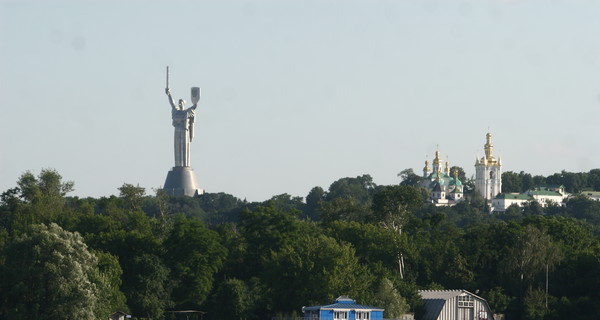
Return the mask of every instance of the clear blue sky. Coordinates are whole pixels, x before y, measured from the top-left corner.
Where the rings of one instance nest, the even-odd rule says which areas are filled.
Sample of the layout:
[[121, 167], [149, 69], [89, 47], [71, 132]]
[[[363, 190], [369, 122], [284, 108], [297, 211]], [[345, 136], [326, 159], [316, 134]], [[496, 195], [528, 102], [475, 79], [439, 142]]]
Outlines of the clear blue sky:
[[600, 1], [499, 0], [295, 1], [54, 1], [0, 0], [0, 192], [12, 187], [22, 173], [51, 167], [76, 184], [73, 195], [98, 197], [116, 194], [123, 183], [138, 184], [148, 190], [161, 187], [173, 161], [170, 107], [164, 94], [166, 65], [171, 66], [171, 89], [175, 97], [189, 99], [190, 86], [202, 86], [203, 97], [197, 110], [196, 137], [192, 145], [192, 164], [201, 186], [209, 192], [224, 192], [256, 202], [284, 193], [304, 197], [314, 185], [326, 189], [338, 178], [371, 174], [378, 185], [399, 183], [398, 172], [409, 167], [420, 173], [427, 155], [430, 161], [438, 145], [443, 158], [465, 169], [468, 176], [474, 174], [475, 156], [482, 155], [486, 131], [492, 131], [496, 154], [502, 156], [504, 169], [546, 175], [563, 170], [578, 172], [600, 167]]

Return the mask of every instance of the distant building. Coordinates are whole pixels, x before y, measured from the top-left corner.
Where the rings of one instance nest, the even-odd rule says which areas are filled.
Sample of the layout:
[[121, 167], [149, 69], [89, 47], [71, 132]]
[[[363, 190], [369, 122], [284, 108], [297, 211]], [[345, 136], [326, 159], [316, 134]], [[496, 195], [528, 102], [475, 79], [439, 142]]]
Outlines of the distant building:
[[127, 318], [131, 318], [131, 316], [126, 313], [120, 311], [116, 311], [110, 315], [109, 320], [124, 320]]
[[519, 207], [523, 207], [525, 203], [535, 200], [531, 196], [523, 194], [513, 193], [507, 193], [505, 194], [501, 194], [492, 200], [492, 211], [503, 212], [507, 210], [511, 205], [518, 205]]
[[600, 201], [600, 192], [596, 191], [583, 191], [585, 192], [581, 192], [580, 194], [586, 197], [591, 200], [596, 201]]
[[318, 306], [303, 307], [302, 310], [305, 319], [316, 320], [383, 320], [384, 309], [376, 307], [357, 304], [354, 300], [346, 296], [341, 296], [334, 300], [333, 304]]
[[458, 172], [450, 173], [450, 166], [448, 161], [446, 161], [444, 169], [442, 171], [442, 162], [439, 150], [436, 150], [435, 157], [433, 161], [433, 167], [429, 168], [429, 163], [426, 159], [422, 179], [419, 186], [428, 189], [431, 194], [429, 201], [438, 206], [450, 206], [462, 201], [464, 201], [464, 188], [463, 184], [458, 177]]
[[493, 155], [493, 146], [491, 141], [492, 133], [486, 133], [486, 144], [484, 145], [485, 155], [481, 158], [476, 158], [475, 167], [476, 171], [475, 180], [475, 191], [479, 193], [487, 202], [491, 202], [497, 195], [501, 193], [501, 185], [502, 163], [500, 158], [496, 159]]
[[461, 320], [465, 319], [474, 320], [494, 320], [494, 316], [486, 300], [472, 293], [465, 290], [420, 290], [419, 293], [424, 303], [425, 310], [424, 315], [419, 319], [424, 320]]
[[560, 205], [571, 195], [565, 192], [565, 188], [562, 184], [557, 186], [537, 186], [531, 189], [524, 193], [534, 198], [542, 207], [546, 207], [550, 204], [555, 204]]
[[562, 185], [551, 186], [537, 186], [521, 194], [515, 193], [510, 193], [500, 194], [492, 200], [492, 211], [503, 212], [509, 207], [516, 204], [520, 207], [523, 207], [525, 203], [535, 201], [539, 203], [542, 208], [552, 204], [559, 205], [563, 205], [565, 200], [569, 198], [570, 194], [565, 191], [565, 187]]

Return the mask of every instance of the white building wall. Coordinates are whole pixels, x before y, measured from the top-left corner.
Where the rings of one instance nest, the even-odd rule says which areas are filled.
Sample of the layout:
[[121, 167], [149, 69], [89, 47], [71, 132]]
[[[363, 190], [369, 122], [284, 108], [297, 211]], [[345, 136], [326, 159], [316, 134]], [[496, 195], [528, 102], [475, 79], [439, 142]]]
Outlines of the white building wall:
[[[487, 303], [480, 299], [474, 296], [473, 307], [459, 307], [457, 297], [453, 297], [455, 298], [448, 299], [439, 314], [436, 320], [455, 320], [459, 319], [460, 309], [471, 309], [472, 320], [484, 320], [480, 319], [480, 315], [484, 314], [487, 316], [487, 320], [492, 320], [493, 315], [491, 314], [491, 310], [487, 307]], [[463, 315], [467, 312], [462, 312]]]
[[501, 166], [489, 166], [481, 164], [477, 164], [476, 167], [476, 185], [475, 183], [476, 190], [483, 198], [489, 201], [495, 198], [501, 191]]

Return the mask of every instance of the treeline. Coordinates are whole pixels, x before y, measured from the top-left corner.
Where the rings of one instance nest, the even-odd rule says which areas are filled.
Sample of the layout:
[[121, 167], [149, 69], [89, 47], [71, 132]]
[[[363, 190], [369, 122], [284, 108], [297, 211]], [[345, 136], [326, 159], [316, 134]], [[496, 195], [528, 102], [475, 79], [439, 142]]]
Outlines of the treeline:
[[0, 319], [106, 319], [112, 311], [125, 311], [137, 318], [174, 319], [173, 310], [201, 310], [207, 312], [204, 319], [266, 319], [276, 316], [299, 316], [302, 306], [330, 303], [337, 296], [348, 295], [361, 303], [385, 307], [385, 318], [396, 318], [406, 312], [415, 312], [418, 319], [422, 309], [417, 289], [466, 289], [486, 298], [495, 312], [504, 313], [511, 319], [596, 319], [600, 314], [600, 292], [594, 289], [600, 282], [600, 241], [595, 233], [600, 219], [589, 222], [584, 217], [600, 217], [600, 208], [597, 203], [582, 197], [572, 199], [563, 207], [542, 208], [536, 204], [500, 215], [490, 215], [483, 200], [476, 196], [453, 207], [437, 207], [425, 203], [426, 192], [409, 185], [377, 186], [369, 175], [336, 180], [327, 190], [316, 186], [303, 198], [283, 194], [261, 203], [248, 203], [225, 193], [207, 194], [194, 198], [168, 196], [160, 192], [150, 197], [142, 187], [126, 184], [119, 188], [119, 196], [83, 199], [67, 195], [74, 187], [53, 170], [42, 170], [41, 174], [24, 173], [17, 182], [17, 186], [2, 193], [0, 200]]
[[581, 172], [577, 173], [564, 171], [546, 177], [539, 175], [532, 176], [531, 174], [522, 171], [518, 173], [510, 171], [502, 173], [502, 192], [509, 193], [522, 193], [536, 186], [549, 185], [563, 185], [566, 192], [573, 193], [578, 193], [584, 191], [600, 191], [600, 169], [593, 169], [588, 172]]

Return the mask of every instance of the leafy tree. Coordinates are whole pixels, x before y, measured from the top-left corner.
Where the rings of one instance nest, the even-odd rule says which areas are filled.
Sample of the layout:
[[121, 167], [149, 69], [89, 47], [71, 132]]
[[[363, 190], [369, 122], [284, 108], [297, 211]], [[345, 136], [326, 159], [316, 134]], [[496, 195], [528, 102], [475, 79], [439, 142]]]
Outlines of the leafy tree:
[[127, 205], [127, 209], [131, 211], [136, 211], [141, 209], [142, 200], [145, 195], [145, 188], [139, 186], [139, 184], [135, 186], [131, 184], [124, 183], [121, 187], [118, 188], [120, 192], [120, 197], [124, 199], [124, 200]]
[[562, 169], [561, 173], [556, 173], [546, 178], [546, 183], [553, 185], [564, 185], [567, 192], [572, 193], [577, 193], [584, 189], [588, 184], [587, 173], [576, 173], [568, 172]]
[[593, 169], [589, 171], [588, 176], [588, 185], [592, 190], [596, 191], [600, 191], [600, 169]]
[[371, 211], [369, 206], [358, 201], [353, 196], [348, 198], [335, 198], [329, 201], [321, 202], [321, 208], [320, 206], [322, 224], [327, 225], [335, 221], [365, 221], [370, 214]]
[[381, 280], [377, 290], [374, 303], [375, 306], [385, 309], [385, 314], [386, 318], [393, 319], [400, 319], [402, 315], [409, 311], [409, 306], [405, 298], [403, 298], [394, 286], [393, 282], [386, 278]]
[[322, 235], [304, 236], [272, 253], [271, 262], [265, 267], [264, 276], [266, 286], [271, 290], [270, 296], [275, 309], [287, 312], [298, 310], [304, 305], [318, 304], [324, 301], [331, 301], [339, 295], [348, 295], [364, 301], [367, 297], [373, 279], [367, 268], [360, 264], [351, 245], [337, 242], [334, 238]]
[[213, 314], [218, 314], [218, 319], [226, 320], [249, 319], [257, 319], [254, 311], [257, 307], [256, 304], [259, 297], [258, 293], [253, 291], [244, 281], [234, 278], [231, 279], [228, 279], [221, 283], [217, 289], [213, 298], [215, 302], [213, 307], [214, 311]]
[[523, 303], [524, 307], [524, 319], [531, 320], [540, 320], [545, 319], [550, 312], [546, 305], [546, 294], [543, 290], [539, 289], [529, 288], [526, 292]]
[[170, 278], [174, 283], [172, 298], [178, 307], [198, 307], [204, 302], [212, 288], [215, 274], [219, 271], [227, 254], [226, 250], [219, 242], [218, 234], [206, 228], [200, 220], [193, 218], [188, 218], [179, 214], [175, 219], [173, 228], [171, 233], [164, 243], [167, 264], [171, 270]]
[[122, 268], [121, 268], [117, 257], [109, 253], [98, 251], [93, 251], [98, 260], [98, 269], [103, 276], [99, 280], [104, 282], [107, 289], [100, 293], [100, 304], [106, 306], [107, 309], [111, 311], [118, 311], [116, 310], [124, 311], [128, 310], [124, 293], [120, 289], [122, 282]]
[[507, 172], [503, 172], [501, 177], [502, 183], [502, 192], [505, 193], [521, 193], [522, 191], [521, 185], [522, 185], [519, 175], [511, 171], [505, 171]]
[[[13, 189], [14, 193], [4, 194], [3, 202], [10, 202], [14, 209], [11, 220], [13, 228], [24, 227], [28, 225], [40, 223], [58, 222], [59, 218], [64, 218], [66, 214], [65, 209], [65, 195], [73, 190], [73, 181], [63, 182], [60, 174], [56, 171], [52, 169], [42, 169], [37, 178], [32, 172], [28, 171], [21, 175], [17, 182], [18, 187]], [[15, 193], [18, 193], [18, 198], [14, 197]]]
[[317, 186], [311, 189], [309, 193], [306, 197], [306, 214], [307, 218], [309, 218], [314, 221], [319, 221], [321, 217], [320, 206], [321, 208], [321, 202], [325, 200], [326, 194], [322, 188]]
[[128, 306], [133, 314], [146, 317], [160, 318], [166, 308], [172, 305], [170, 298], [170, 281], [169, 277], [170, 271], [160, 258], [163, 250], [159, 239], [150, 234], [143, 234], [136, 230], [129, 231], [119, 229], [111, 232], [103, 232], [96, 234], [86, 234], [86, 241], [96, 250], [102, 250], [118, 257], [119, 263], [123, 271], [121, 288], [127, 299]]
[[[388, 186], [379, 189], [373, 196], [373, 206], [374, 218], [386, 229], [391, 230], [401, 236], [403, 229], [411, 215], [411, 211], [423, 203], [423, 199], [421, 199], [419, 190], [415, 187], [401, 186]], [[399, 273], [401, 278], [404, 278], [405, 274], [404, 257], [399, 239], [396, 239], [396, 255]]]
[[577, 195], [569, 200], [567, 203], [567, 215], [575, 218], [585, 220], [595, 226], [597, 230], [600, 229], [600, 202], [595, 201], [591, 200], [586, 197], [582, 195]]
[[400, 185], [407, 186], [418, 186], [422, 179], [422, 177], [414, 173], [413, 169], [412, 168], [408, 168], [408, 169], [403, 170], [399, 173], [396, 175], [402, 179], [400, 183]]
[[527, 216], [542, 215], [544, 214], [544, 209], [540, 204], [539, 202], [534, 200], [535, 201], [529, 201], [524, 203], [522, 208], [522, 212], [523, 216]]
[[238, 216], [242, 209], [246, 204], [245, 202], [237, 198], [232, 195], [220, 192], [222, 193], [206, 193], [201, 195], [196, 198], [199, 205], [206, 215], [206, 223], [210, 226], [230, 222], [238, 222]]
[[466, 174], [463, 168], [458, 166], [453, 166], [450, 168], [450, 172], [452, 176], [454, 176], [454, 172], [457, 172], [458, 176], [458, 179], [464, 183], [468, 181], [467, 177], [466, 179]]
[[169, 277], [169, 270], [163, 263], [158, 256], [151, 254], [142, 254], [131, 257], [131, 263], [127, 265], [129, 269], [125, 274], [123, 285], [127, 300], [132, 313], [138, 317], [155, 318], [162, 318], [164, 314], [165, 308], [173, 306], [170, 300], [168, 283]]
[[328, 235], [340, 241], [350, 243], [356, 251], [356, 255], [360, 262], [375, 268], [375, 265], [380, 264], [390, 269], [397, 270], [397, 262], [396, 257], [397, 249], [395, 242], [400, 240], [396, 240], [398, 234], [391, 230], [384, 229], [377, 225], [354, 222], [337, 221], [329, 225], [325, 231]]
[[250, 278], [252, 274], [260, 273], [264, 266], [269, 264], [271, 252], [277, 251], [284, 247], [296, 241], [305, 230], [303, 225], [300, 221], [294, 214], [283, 212], [277, 209], [272, 202], [267, 202], [266, 205], [258, 207], [253, 211], [246, 209], [240, 214], [240, 219], [239, 224], [240, 232], [246, 241], [247, 247], [245, 251], [244, 264], [240, 267], [245, 269], [239, 278], [244, 279]]
[[529, 286], [534, 282], [536, 276], [547, 267], [552, 268], [561, 258], [560, 252], [547, 234], [536, 227], [532, 225], [527, 225], [524, 231], [516, 235], [512, 246], [509, 250], [509, 254], [507, 257], [507, 271], [515, 273], [519, 276], [521, 282]]
[[290, 212], [294, 213], [300, 217], [300, 213], [304, 211], [306, 205], [303, 201], [303, 197], [293, 197], [287, 193], [279, 195], [273, 196], [269, 201], [273, 203], [277, 209], [286, 212]]
[[90, 252], [79, 234], [66, 231], [55, 224], [48, 225], [32, 225], [29, 231], [17, 237], [6, 246], [5, 251], [6, 262], [1, 268], [3, 300], [1, 311], [4, 317], [12, 319], [107, 319], [110, 305], [104, 305], [102, 297], [107, 295], [106, 281], [102, 281], [104, 276], [99, 272], [97, 258]]
[[486, 292], [482, 295], [488, 302], [492, 312], [501, 314], [505, 313], [511, 303], [513, 299], [509, 296], [505, 294], [504, 289], [500, 287], [494, 287]]
[[[522, 229], [514, 222], [508, 223], [500, 222], [493, 224], [469, 226], [462, 238], [461, 252], [468, 262], [475, 275], [475, 281], [478, 288], [487, 288], [502, 287], [506, 290], [512, 289], [503, 276], [509, 277], [513, 274], [503, 272], [501, 265], [509, 256], [509, 251], [517, 234]], [[507, 295], [515, 295], [511, 291]]]
[[496, 217], [500, 220], [506, 221], [507, 222], [511, 221], [516, 222], [520, 222], [524, 219], [523, 212], [523, 208], [517, 204], [512, 204], [505, 210], [507, 211], [497, 213]]
[[371, 194], [376, 186], [371, 176], [366, 174], [355, 178], [342, 178], [332, 183], [326, 196], [326, 200], [330, 201], [336, 198], [353, 198], [360, 204], [370, 204], [371, 198]]

